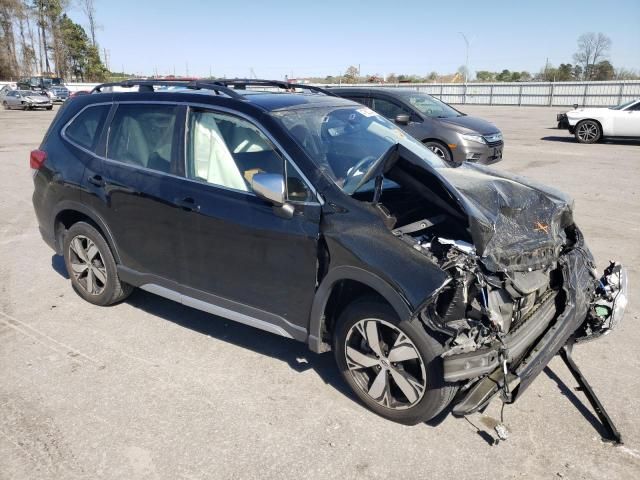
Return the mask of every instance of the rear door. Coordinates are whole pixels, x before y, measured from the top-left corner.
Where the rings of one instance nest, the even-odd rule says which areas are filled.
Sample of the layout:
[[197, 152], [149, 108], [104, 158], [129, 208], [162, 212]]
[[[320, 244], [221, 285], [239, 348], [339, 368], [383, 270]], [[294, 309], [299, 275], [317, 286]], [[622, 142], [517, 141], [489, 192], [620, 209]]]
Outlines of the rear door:
[[117, 104], [111, 114], [109, 124], [102, 141], [103, 158], [95, 157], [85, 171], [85, 183], [91, 194], [93, 203], [107, 224], [115, 240], [122, 265], [136, 274], [147, 277], [139, 279], [144, 283], [158, 283], [162, 279], [179, 282], [181, 278], [181, 223], [185, 212], [175, 204], [175, 199], [181, 195], [175, 189], [180, 186], [179, 167], [182, 162], [182, 150], [177, 142], [181, 135], [185, 108], [173, 104], [132, 102]]
[[[317, 245], [319, 233], [320, 204], [305, 178], [266, 134], [251, 121], [234, 113], [206, 109], [192, 108], [188, 113], [186, 135], [185, 201], [193, 204], [190, 224], [198, 226], [185, 237], [185, 264], [187, 271], [185, 283], [192, 295], [204, 292], [209, 300], [233, 311], [242, 311], [270, 323], [284, 325], [286, 331], [305, 332], [316, 285]], [[272, 205], [258, 198], [251, 189], [251, 176], [261, 172], [283, 174], [287, 180], [287, 195], [296, 212], [292, 218], [280, 217]]]

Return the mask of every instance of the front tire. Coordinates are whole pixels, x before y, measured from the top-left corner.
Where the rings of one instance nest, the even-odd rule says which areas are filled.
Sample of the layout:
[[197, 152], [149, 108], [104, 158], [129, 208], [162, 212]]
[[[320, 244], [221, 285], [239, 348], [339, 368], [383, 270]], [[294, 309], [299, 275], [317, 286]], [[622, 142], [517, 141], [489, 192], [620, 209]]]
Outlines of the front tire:
[[576, 140], [580, 143], [591, 144], [595, 143], [599, 141], [602, 135], [602, 131], [600, 125], [596, 122], [592, 120], [583, 120], [576, 125], [574, 135]]
[[395, 422], [412, 425], [429, 420], [442, 411], [451, 401], [456, 391], [456, 386], [444, 384], [440, 344], [428, 335], [418, 320], [399, 320], [395, 312], [389, 305], [374, 299], [358, 301], [348, 306], [340, 316], [335, 330], [333, 349], [338, 367], [344, 379], [361, 401], [370, 409], [379, 415]]
[[446, 145], [438, 141], [427, 141], [423, 144], [428, 148], [441, 159], [448, 163], [452, 163], [452, 157], [451, 153]]
[[79, 222], [72, 225], [65, 234], [63, 243], [65, 264], [75, 291], [85, 300], [96, 305], [107, 306], [121, 301], [132, 293], [133, 287], [121, 281], [118, 277], [116, 263], [109, 246], [104, 238], [95, 227], [85, 222]]

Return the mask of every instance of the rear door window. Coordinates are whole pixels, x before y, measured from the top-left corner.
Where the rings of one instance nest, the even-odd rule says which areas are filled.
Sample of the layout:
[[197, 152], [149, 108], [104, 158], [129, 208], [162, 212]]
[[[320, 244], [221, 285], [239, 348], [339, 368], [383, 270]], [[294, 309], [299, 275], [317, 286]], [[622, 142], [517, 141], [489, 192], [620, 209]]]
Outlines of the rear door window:
[[120, 104], [110, 124], [107, 145], [107, 158], [128, 164], [167, 173], [171, 172], [171, 164], [174, 134], [176, 126], [176, 121], [179, 107], [173, 105], [157, 104]]
[[87, 108], [78, 115], [67, 127], [65, 133], [66, 137], [74, 143], [89, 150], [94, 151], [99, 139], [105, 119], [112, 105], [95, 105]]

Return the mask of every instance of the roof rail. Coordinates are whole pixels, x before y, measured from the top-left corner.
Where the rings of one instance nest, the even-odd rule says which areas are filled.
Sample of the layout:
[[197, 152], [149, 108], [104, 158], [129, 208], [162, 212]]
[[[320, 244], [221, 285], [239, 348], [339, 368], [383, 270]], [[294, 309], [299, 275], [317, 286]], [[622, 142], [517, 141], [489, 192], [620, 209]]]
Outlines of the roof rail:
[[204, 89], [214, 91], [218, 94], [223, 93], [232, 98], [237, 99], [243, 99], [242, 95], [230, 88], [216, 81], [208, 81], [196, 80], [192, 81], [178, 80], [167, 80], [129, 79], [125, 81], [104, 83], [96, 86], [92, 89], [91, 93], [101, 93], [103, 88], [116, 86], [126, 88], [131, 88], [135, 86], [182, 86], [196, 90]]
[[237, 90], [243, 90], [247, 86], [270, 86], [284, 89], [289, 91], [296, 88], [309, 90], [313, 92], [320, 93], [330, 96], [338, 96], [326, 89], [312, 85], [304, 84], [290, 83], [286, 81], [259, 79], [246, 79], [237, 78], [233, 79], [217, 79], [212, 82], [225, 86], [233, 86]]

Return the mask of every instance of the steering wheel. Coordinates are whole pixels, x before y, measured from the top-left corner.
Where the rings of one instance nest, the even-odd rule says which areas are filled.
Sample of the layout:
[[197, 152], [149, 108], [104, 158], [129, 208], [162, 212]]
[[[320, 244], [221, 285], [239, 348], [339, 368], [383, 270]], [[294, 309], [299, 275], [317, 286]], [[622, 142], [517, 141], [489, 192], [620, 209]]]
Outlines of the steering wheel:
[[[342, 189], [348, 191], [345, 187], [354, 179], [356, 174], [360, 169], [361, 167], [378, 159], [374, 155], [369, 155], [361, 160], [354, 166], [350, 169], [345, 178]], [[353, 193], [352, 191], [348, 193]]]

